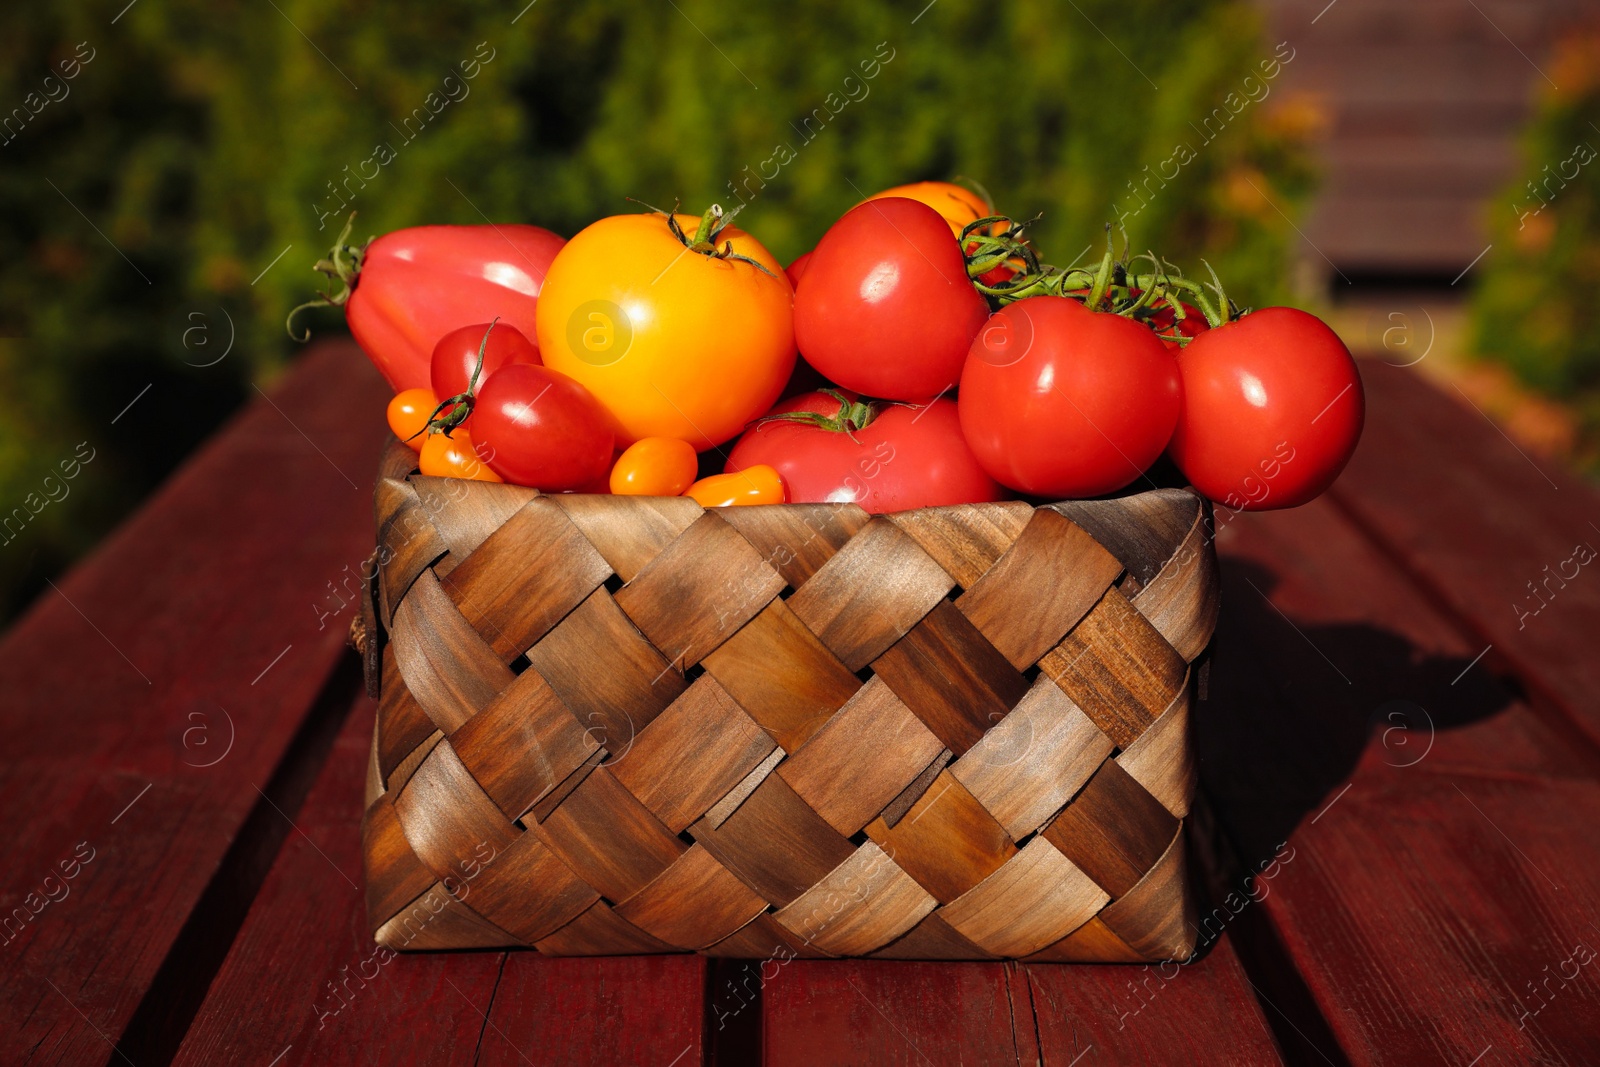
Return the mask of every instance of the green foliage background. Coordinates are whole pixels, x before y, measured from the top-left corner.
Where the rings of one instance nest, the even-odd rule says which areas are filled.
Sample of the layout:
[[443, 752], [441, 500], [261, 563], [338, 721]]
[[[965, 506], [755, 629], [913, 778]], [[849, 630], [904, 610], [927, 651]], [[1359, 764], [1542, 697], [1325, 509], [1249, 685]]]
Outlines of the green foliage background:
[[[1251, 106], [1209, 145], [1194, 127], [1272, 53], [1248, 4], [1215, 0], [1082, 0], [1067, 6], [955, 0], [852, 0], [756, 5], [700, 0], [569, 3], [279, 0], [99, 0], [79, 5], [9, 5], [0, 18], [0, 109], [18, 106], [81, 41], [95, 52], [61, 101], [47, 104], [0, 153], [0, 397], [0, 516], [19, 505], [81, 440], [97, 450], [65, 501], [47, 506], [15, 540], [0, 546], [0, 618], [101, 535], [250, 392], [294, 357], [281, 319], [319, 280], [308, 270], [338, 228], [318, 225], [330, 188], [387, 141], [397, 156], [355, 195], [358, 237], [422, 222], [533, 221], [569, 234], [600, 215], [632, 210], [626, 195], [658, 204], [733, 202], [728, 185], [788, 144], [797, 154], [750, 204], [740, 222], [786, 260], [809, 248], [832, 220], [868, 192], [905, 181], [963, 175], [982, 181], [1009, 215], [1045, 215], [1033, 233], [1047, 256], [1070, 262], [1133, 197], [1127, 185], [1186, 141], [1198, 156], [1129, 223], [1131, 241], [1195, 266], [1207, 254], [1246, 304], [1284, 297], [1290, 224], [1312, 181], [1293, 114], [1278, 97]], [[483, 43], [493, 52], [463, 99], [448, 105], [409, 143], [395, 129]], [[795, 125], [832, 95], [837, 115], [807, 144]], [[859, 76], [882, 42], [893, 55], [870, 82]], [[209, 367], [225, 338], [224, 311], [238, 329], [233, 353]], [[147, 383], [153, 387], [124, 418], [111, 421]], [[341, 328], [326, 311], [313, 325], [325, 335]], [[291, 251], [251, 284], [286, 245]]]
[[1523, 172], [1497, 204], [1492, 226], [1494, 242], [1473, 296], [1473, 342], [1477, 352], [1507, 365], [1527, 386], [1575, 405], [1579, 419], [1578, 462], [1589, 470], [1600, 474], [1600, 268], [1600, 33], [1599, 29], [1561, 42], [1551, 65], [1552, 81], [1561, 88], [1546, 90], [1523, 141]]

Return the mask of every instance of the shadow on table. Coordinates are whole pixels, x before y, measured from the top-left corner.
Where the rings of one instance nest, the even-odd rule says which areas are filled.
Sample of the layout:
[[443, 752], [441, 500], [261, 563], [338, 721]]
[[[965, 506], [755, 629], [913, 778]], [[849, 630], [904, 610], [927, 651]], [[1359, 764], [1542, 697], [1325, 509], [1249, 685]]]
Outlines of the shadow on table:
[[1279, 581], [1271, 570], [1247, 559], [1223, 560], [1223, 610], [1215, 641], [1207, 701], [1198, 705], [1193, 735], [1205, 791], [1247, 870], [1257, 870], [1304, 818], [1314, 817], [1351, 775], [1370, 745], [1373, 758], [1399, 770], [1427, 760], [1439, 733], [1477, 722], [1506, 708], [1514, 698], [1485, 668], [1468, 657], [1429, 655], [1396, 632], [1368, 624], [1311, 625], [1284, 614], [1268, 600]]

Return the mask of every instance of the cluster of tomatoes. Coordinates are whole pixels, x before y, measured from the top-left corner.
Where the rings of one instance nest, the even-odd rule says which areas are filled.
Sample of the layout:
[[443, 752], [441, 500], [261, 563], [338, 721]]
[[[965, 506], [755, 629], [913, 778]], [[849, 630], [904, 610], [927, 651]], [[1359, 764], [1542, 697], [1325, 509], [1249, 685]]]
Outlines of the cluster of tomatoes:
[[1018, 222], [995, 213], [985, 196], [956, 184], [925, 182], [884, 191], [851, 209], [787, 269], [717, 206], [699, 217], [655, 211], [602, 218], [568, 241], [535, 226], [417, 227], [351, 247], [346, 234], [320, 269], [344, 285], [317, 303], [343, 304], [354, 336], [397, 391], [388, 413], [393, 433], [418, 450], [422, 474], [511, 482], [548, 491], [692, 496], [703, 504], [854, 502], [874, 513], [1020, 496], [1057, 499], [1105, 495], [1147, 478], [1165, 456], [1198, 491], [1231, 508], [1280, 508], [1305, 503], [1332, 483], [1356, 446], [1364, 413], [1360, 380], [1347, 348], [1320, 319], [1289, 307], [1240, 313], [1216, 281], [1198, 285], [1154, 254], [1064, 270], [1041, 263]]

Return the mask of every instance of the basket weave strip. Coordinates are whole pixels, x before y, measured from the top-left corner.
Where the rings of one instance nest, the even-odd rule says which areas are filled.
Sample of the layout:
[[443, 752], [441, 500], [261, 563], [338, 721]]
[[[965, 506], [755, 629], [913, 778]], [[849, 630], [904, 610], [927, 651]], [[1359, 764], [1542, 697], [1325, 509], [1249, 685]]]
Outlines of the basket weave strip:
[[1036, 508], [1015, 501], [870, 516], [851, 503], [703, 510], [691, 500], [545, 495], [511, 486], [409, 477], [409, 457], [390, 450], [375, 493], [379, 568], [366, 608], [365, 657], [382, 684], [363, 826], [369, 920], [379, 942], [396, 950], [528, 946], [555, 956], [696, 951], [711, 955], [1128, 961], [1183, 957], [1194, 944], [1182, 830], [1196, 781], [1187, 741], [1192, 669], [1216, 622], [1217, 581], [1200, 499], [1178, 490]]

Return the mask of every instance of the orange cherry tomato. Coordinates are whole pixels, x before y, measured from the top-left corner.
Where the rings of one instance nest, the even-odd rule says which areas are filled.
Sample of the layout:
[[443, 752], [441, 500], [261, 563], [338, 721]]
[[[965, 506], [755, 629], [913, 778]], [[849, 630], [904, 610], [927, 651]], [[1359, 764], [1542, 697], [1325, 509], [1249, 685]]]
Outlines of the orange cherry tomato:
[[694, 483], [685, 494], [707, 508], [740, 505], [780, 504], [787, 498], [779, 472], [769, 465], [757, 464], [736, 472], [709, 476]]
[[458, 427], [449, 434], [437, 433], [428, 435], [421, 451], [419, 463], [420, 472], [425, 475], [497, 482], [504, 481], [478, 455], [466, 430]]
[[698, 458], [693, 446], [676, 438], [648, 437], [631, 444], [618, 458], [611, 471], [609, 483], [611, 493], [623, 495], [681, 496], [694, 482], [698, 467]]
[[427, 424], [430, 415], [438, 407], [438, 401], [431, 389], [419, 387], [402, 391], [393, 397], [387, 408], [387, 420], [393, 434], [419, 453], [425, 444], [425, 435], [421, 434]]
[[647, 437], [676, 437], [704, 450], [734, 437], [778, 399], [795, 363], [792, 287], [781, 264], [754, 238], [710, 212], [706, 219], [678, 214], [676, 234], [661, 214], [619, 215], [598, 220], [572, 238], [552, 262], [539, 295], [537, 339], [545, 365], [585, 385], [613, 419], [616, 442], [622, 446]]

